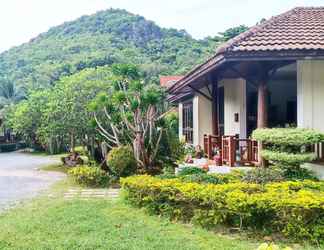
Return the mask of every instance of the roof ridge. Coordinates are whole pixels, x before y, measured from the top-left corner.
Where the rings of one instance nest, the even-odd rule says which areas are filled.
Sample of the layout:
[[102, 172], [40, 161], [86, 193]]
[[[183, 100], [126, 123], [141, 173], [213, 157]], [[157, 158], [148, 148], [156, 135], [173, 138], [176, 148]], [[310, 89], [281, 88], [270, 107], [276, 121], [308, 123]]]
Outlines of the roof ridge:
[[297, 11], [297, 10], [304, 9], [303, 7], [296, 7], [292, 9], [281, 14], [274, 16], [260, 24], [257, 24], [253, 26], [246, 31], [231, 39], [221, 46], [216, 50], [216, 55], [221, 54], [225, 52], [229, 49], [233, 47], [237, 44], [247, 39], [253, 35], [257, 34], [259, 32], [269, 25], [273, 24], [284, 18]]

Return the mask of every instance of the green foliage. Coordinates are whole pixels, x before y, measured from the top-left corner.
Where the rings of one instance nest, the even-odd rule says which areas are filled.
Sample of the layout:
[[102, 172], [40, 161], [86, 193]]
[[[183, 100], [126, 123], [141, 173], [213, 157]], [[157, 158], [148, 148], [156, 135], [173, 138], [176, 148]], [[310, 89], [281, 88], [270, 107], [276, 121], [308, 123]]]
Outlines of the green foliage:
[[158, 155], [161, 141], [166, 129], [163, 125], [164, 99], [165, 95], [164, 90], [160, 86], [150, 83], [144, 83], [140, 70], [136, 66], [128, 64], [114, 64], [111, 68], [112, 76], [110, 80], [111, 86], [104, 97], [102, 92], [93, 100], [91, 106], [94, 107], [93, 112], [99, 133], [103, 136], [110, 148], [122, 145], [132, 145], [134, 156], [141, 171], [148, 173], [155, 173], [159, 171], [162, 164], [158, 164]]
[[262, 150], [262, 151], [261, 155], [266, 159], [275, 163], [283, 166], [298, 165], [304, 162], [308, 162], [314, 160], [316, 158], [314, 153], [298, 153], [300, 154], [294, 153], [279, 152], [268, 150]]
[[[92, 113], [88, 108], [89, 104], [99, 92], [106, 91], [109, 87], [110, 70], [106, 67], [99, 67], [95, 69], [86, 69], [72, 76], [62, 78], [52, 89], [33, 91], [28, 95], [26, 100], [17, 104], [9, 118], [9, 123], [13, 130], [31, 145], [33, 146], [41, 144], [51, 153], [57, 153], [68, 146], [72, 147], [71, 142], [80, 141], [80, 143], [87, 144], [85, 138], [86, 134], [88, 139], [95, 136], [96, 132], [92, 122], [93, 118]], [[71, 140], [72, 136], [74, 140]]]
[[161, 126], [165, 128], [165, 133], [163, 133], [158, 152], [157, 156], [159, 163], [163, 165], [167, 164], [172, 165], [175, 167], [175, 163], [184, 159], [185, 155], [185, 142], [179, 140], [178, 131], [178, 112], [173, 111], [166, 114], [161, 122]]
[[[225, 174], [209, 174], [204, 171], [204, 172], [197, 171], [194, 169], [190, 168], [187, 172], [189, 174], [184, 175], [181, 170], [179, 175], [179, 179], [184, 182], [188, 182], [206, 184], [220, 184], [235, 183], [241, 181], [244, 175], [244, 173], [240, 171], [231, 171], [231, 173]], [[186, 173], [186, 172], [185, 170], [184, 173]]]
[[279, 232], [290, 238], [301, 240], [308, 240], [319, 243], [324, 243], [324, 232], [323, 228], [324, 218], [324, 183], [308, 181], [300, 182], [287, 182], [273, 183], [264, 185], [244, 183], [232, 183], [220, 185], [204, 185], [196, 183], [185, 183], [177, 179], [165, 179], [163, 180], [149, 176], [133, 176], [121, 180], [122, 185], [126, 195], [126, 199], [135, 205], [149, 209], [152, 212], [172, 218], [187, 221], [191, 221], [207, 228], [214, 228], [220, 225], [224, 225], [249, 229], [262, 230], [269, 232]]
[[28, 143], [31, 147], [37, 147], [40, 143], [37, 134], [39, 129], [41, 125], [41, 121], [45, 108], [48, 103], [50, 92], [47, 90], [43, 90], [39, 91], [34, 91], [29, 94], [28, 99], [23, 101], [16, 105], [12, 111], [7, 114], [9, 124], [12, 129]]
[[312, 145], [324, 141], [324, 134], [317, 131], [311, 129], [295, 128], [274, 128], [270, 129], [258, 129], [254, 131], [252, 135], [253, 139], [260, 141], [266, 144], [269, 144], [281, 146], [299, 146]]
[[192, 66], [201, 62], [213, 53], [216, 46], [215, 42], [211, 40], [205, 41], [194, 39], [185, 32], [172, 29], [161, 28], [154, 23], [124, 10], [110, 9], [88, 16], [84, 16], [74, 21], [65, 23], [59, 26], [55, 27], [33, 39], [28, 43], [11, 49], [0, 55], [0, 75], [5, 75], [19, 85], [33, 88], [46, 87], [53, 85], [58, 79], [75, 73], [86, 68], [93, 68], [98, 66], [111, 65], [115, 63], [130, 63], [142, 65], [146, 78], [158, 81], [158, 74], [180, 74], [190, 70]]
[[310, 172], [302, 168], [301, 165], [306, 162], [312, 161], [316, 159], [316, 155], [309, 151], [310, 146], [324, 141], [324, 134], [311, 129], [291, 128], [275, 128], [271, 129], [258, 129], [253, 132], [252, 137], [262, 143], [265, 148], [261, 151], [261, 155], [272, 164], [281, 168], [284, 170], [284, 175], [286, 178], [295, 179], [306, 178], [315, 179]]
[[107, 163], [110, 169], [115, 176], [119, 177], [123, 176], [123, 177], [131, 175], [135, 173], [136, 169], [136, 161], [131, 147], [129, 146], [118, 146], [120, 147], [116, 147], [112, 148], [107, 157]]
[[204, 174], [207, 172], [201, 168], [195, 167], [185, 167], [181, 169], [180, 170], [178, 174], [178, 176], [192, 175], [195, 174]]
[[284, 180], [285, 178], [283, 170], [279, 168], [255, 168], [251, 170], [250, 170], [244, 174], [242, 181], [249, 183], [263, 184], [271, 182], [279, 182]]
[[73, 168], [68, 171], [68, 174], [72, 177], [75, 182], [81, 185], [92, 187], [107, 187], [109, 184], [110, 177], [109, 176], [106, 172], [98, 167], [83, 166], [79, 166]]
[[248, 30], [248, 27], [244, 25], [241, 25], [236, 27], [230, 28], [228, 29], [223, 32], [219, 33], [223, 37], [222, 40], [227, 41], [239, 35], [239, 34], [244, 32]]
[[279, 246], [272, 243], [270, 244], [264, 243], [260, 245], [257, 249], [258, 250], [281, 250], [279, 249], [286, 250], [291, 250], [293, 249], [289, 247], [281, 248]]

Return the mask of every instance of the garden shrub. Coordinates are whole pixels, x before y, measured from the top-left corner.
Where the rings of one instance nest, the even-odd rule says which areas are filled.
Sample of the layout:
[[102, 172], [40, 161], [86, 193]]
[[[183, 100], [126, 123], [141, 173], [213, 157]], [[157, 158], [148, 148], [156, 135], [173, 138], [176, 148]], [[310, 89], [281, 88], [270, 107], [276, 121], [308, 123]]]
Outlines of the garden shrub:
[[178, 176], [182, 176], [196, 174], [204, 174], [207, 172], [201, 168], [195, 167], [185, 167], [181, 169], [180, 169], [178, 173]]
[[260, 245], [257, 249], [258, 250], [282, 250], [280, 249], [285, 250], [291, 250], [293, 249], [289, 247], [281, 248], [279, 246], [272, 243], [270, 244], [264, 243]]
[[83, 166], [79, 166], [73, 168], [68, 171], [68, 173], [74, 180], [76, 182], [81, 185], [93, 187], [106, 187], [109, 185], [109, 181], [110, 179], [108, 174], [103, 170], [98, 167]]
[[324, 134], [311, 129], [291, 128], [275, 128], [271, 129], [258, 129], [254, 131], [252, 135], [253, 139], [257, 140], [265, 146], [261, 152], [262, 157], [270, 162], [270, 163], [283, 169], [285, 177], [295, 179], [314, 178], [309, 171], [305, 170], [300, 166], [304, 163], [312, 161], [316, 159], [316, 155], [310, 151], [311, 146], [324, 141]]
[[17, 148], [17, 147], [16, 143], [10, 143], [6, 144], [0, 144], [0, 152], [11, 152], [16, 150]]
[[187, 175], [185, 175], [179, 176], [179, 179], [184, 182], [189, 182], [211, 184], [220, 184], [233, 183], [237, 182], [241, 180], [243, 175], [241, 172], [237, 171], [232, 171], [232, 173], [224, 174], [209, 174], [205, 172], [206, 173], [198, 173]]
[[123, 177], [131, 175], [135, 173], [137, 164], [131, 147], [129, 146], [120, 146], [114, 148], [108, 153], [107, 160], [108, 167], [115, 176], [119, 177], [123, 176]]
[[322, 141], [324, 141], [324, 134], [311, 129], [295, 128], [273, 128], [269, 129], [258, 129], [253, 132], [253, 139], [264, 142], [264, 143], [285, 146], [296, 146], [300, 147], [306, 145], [312, 145]]
[[279, 168], [254, 168], [253, 170], [247, 171], [242, 179], [242, 181], [249, 183], [266, 184], [264, 183], [275, 182], [279, 182], [284, 180], [285, 179], [283, 170]]
[[280, 232], [286, 236], [294, 239], [303, 240], [307, 239], [313, 242], [324, 243], [324, 186], [323, 182], [316, 182], [308, 180], [297, 182], [289, 181], [277, 183], [270, 183], [265, 185], [245, 183], [233, 183], [218, 185], [209, 184], [187, 183], [182, 182], [179, 178], [162, 180], [151, 176], [135, 176], [126, 178], [121, 181], [127, 200], [133, 204], [142, 207], [146, 207], [149, 211], [175, 219], [191, 222], [195, 223], [207, 228], [213, 228], [219, 225], [226, 225], [232, 227], [240, 227], [240, 228], [265, 230], [275, 232]]

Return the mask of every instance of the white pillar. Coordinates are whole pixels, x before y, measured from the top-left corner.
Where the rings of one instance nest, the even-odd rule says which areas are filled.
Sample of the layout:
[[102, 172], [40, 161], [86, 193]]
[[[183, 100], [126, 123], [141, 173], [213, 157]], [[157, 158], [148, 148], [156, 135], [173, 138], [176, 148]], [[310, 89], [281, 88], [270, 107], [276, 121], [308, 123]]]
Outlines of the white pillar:
[[324, 60], [302, 60], [297, 62], [297, 121], [298, 127], [316, 129], [324, 132], [324, 117], [323, 113], [324, 105]]
[[[224, 79], [222, 82], [224, 86], [224, 131], [225, 135], [232, 135], [239, 134], [241, 138], [246, 138], [246, 134], [247, 130], [246, 123], [246, 81], [243, 79]], [[238, 121], [235, 120], [236, 113], [238, 116]]]

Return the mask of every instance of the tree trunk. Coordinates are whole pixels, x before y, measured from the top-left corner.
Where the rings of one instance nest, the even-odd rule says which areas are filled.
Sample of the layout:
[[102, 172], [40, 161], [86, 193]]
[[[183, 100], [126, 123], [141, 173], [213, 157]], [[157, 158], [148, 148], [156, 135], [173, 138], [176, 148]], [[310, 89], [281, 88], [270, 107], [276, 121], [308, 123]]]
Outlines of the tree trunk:
[[71, 149], [70, 149], [72, 153], [75, 153], [75, 137], [73, 131], [70, 136], [70, 145]]

